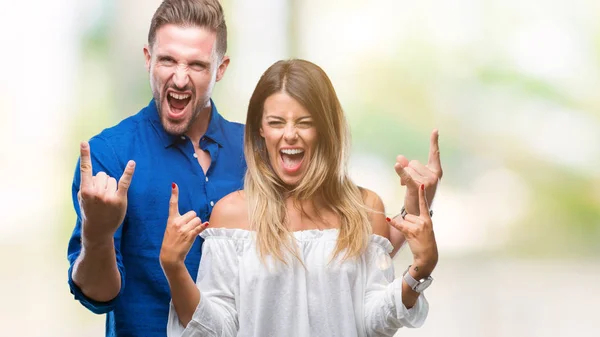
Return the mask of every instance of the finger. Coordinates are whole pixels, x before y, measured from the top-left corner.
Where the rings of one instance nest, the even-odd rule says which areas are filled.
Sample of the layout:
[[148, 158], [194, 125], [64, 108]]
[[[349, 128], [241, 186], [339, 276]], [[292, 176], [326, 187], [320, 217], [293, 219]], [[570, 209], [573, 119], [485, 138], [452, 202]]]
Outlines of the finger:
[[430, 142], [430, 149], [428, 161], [428, 165], [437, 170], [441, 172], [441, 164], [439, 146], [439, 131], [436, 129], [434, 129], [431, 135]]
[[394, 219], [386, 218], [386, 219], [390, 225], [398, 230], [406, 236], [406, 235], [409, 231], [412, 224], [405, 220], [400, 222], [399, 222]]
[[208, 228], [209, 224], [209, 222], [204, 222], [199, 226], [194, 229], [194, 233], [196, 237], [197, 236], [207, 228]]
[[106, 193], [108, 193], [108, 195], [112, 195], [116, 193], [117, 189], [117, 182], [115, 178], [111, 177], [109, 177], [107, 181], [106, 189]]
[[[421, 176], [425, 178], [431, 178], [436, 179], [436, 177], [434, 173], [428, 168], [427, 167], [416, 160], [411, 160], [407, 168], [411, 168], [417, 173]], [[422, 179], [418, 182], [422, 183], [424, 179]], [[418, 180], [420, 179], [415, 179], [415, 176], [413, 176], [413, 179]]]
[[93, 185], [92, 178], [93, 176], [92, 171], [91, 152], [90, 147], [88, 143], [84, 141], [80, 145], [80, 164], [81, 186], [84, 187], [90, 187]]
[[173, 183], [172, 184], [172, 188], [171, 197], [169, 203], [169, 218], [175, 217], [179, 216], [178, 201], [178, 195], [179, 193], [177, 184]]
[[422, 184], [419, 189], [419, 202], [420, 216], [425, 218], [429, 218], [429, 207], [427, 203], [426, 196], [426, 192], [423, 184]]
[[407, 167], [409, 165], [409, 161], [406, 157], [402, 155], [398, 155], [396, 159], [397, 162], [403, 165], [401, 166], [403, 167]]
[[128, 190], [131, 184], [132, 179], [135, 169], [135, 161], [131, 160], [127, 163], [127, 165], [120, 179], [119, 178], [118, 189], [118, 194], [123, 197], [126, 197], [127, 195]]
[[403, 186], [408, 186], [412, 183], [412, 179], [411, 175], [407, 172], [405, 168], [406, 168], [401, 162], [397, 162], [394, 166], [396, 172], [400, 178], [402, 187]]
[[181, 231], [186, 233], [188, 232], [192, 232], [192, 235], [196, 235], [193, 233], [196, 228], [197, 227], [201, 225], [202, 223], [201, 219], [198, 217], [193, 217], [193, 218], [184, 223], [185, 224], [181, 227]]
[[407, 175], [410, 178], [406, 179], [406, 184], [407, 188], [414, 192], [418, 189], [419, 186], [423, 183], [422, 180], [423, 180], [420, 174], [418, 174], [415, 170], [410, 167], [405, 167], [404, 170]]
[[101, 195], [105, 193], [108, 181], [109, 176], [104, 172], [99, 172], [94, 178], [93, 176], [94, 186], [96, 191]]
[[404, 218], [404, 222], [408, 222], [406, 223], [411, 226], [416, 225], [423, 221], [419, 216], [412, 214], [408, 213]]
[[[197, 215], [195, 211], [188, 211], [188, 212], [182, 215], [178, 221], [184, 226], [181, 227], [185, 227], [185, 223], [186, 224], [190, 222], [197, 217]], [[197, 220], [201, 222], [199, 218]]]

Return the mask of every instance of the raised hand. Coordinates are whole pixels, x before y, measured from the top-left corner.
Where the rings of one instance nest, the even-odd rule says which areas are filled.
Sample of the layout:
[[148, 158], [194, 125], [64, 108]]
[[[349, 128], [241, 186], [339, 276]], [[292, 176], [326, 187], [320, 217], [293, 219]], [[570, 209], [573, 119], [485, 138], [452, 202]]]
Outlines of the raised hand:
[[190, 211], [181, 216], [179, 212], [178, 201], [179, 192], [177, 184], [173, 183], [171, 196], [169, 204], [169, 214], [160, 253], [160, 262], [163, 269], [167, 269], [171, 267], [183, 264], [183, 263], [197, 236], [208, 226], [208, 222], [202, 223], [200, 219], [194, 211]]
[[407, 187], [405, 199], [405, 206], [408, 213], [418, 215], [419, 208], [418, 195], [419, 186], [424, 185], [427, 197], [428, 205], [432, 204], [437, 188], [439, 182], [443, 174], [440, 158], [439, 143], [438, 145], [439, 134], [437, 128], [431, 133], [429, 157], [427, 165], [422, 164], [416, 160], [412, 160], [409, 162], [407, 158], [401, 155], [397, 156], [397, 161], [394, 167], [401, 180], [401, 185]]
[[399, 222], [394, 219], [388, 219], [391, 225], [402, 233], [406, 239], [413, 256], [414, 261], [413, 265], [420, 274], [428, 276], [434, 269], [438, 261], [438, 251], [431, 219], [429, 215], [429, 209], [426, 198], [426, 192], [423, 184], [418, 190], [419, 204], [419, 209], [420, 215], [416, 216], [411, 214], [406, 215], [404, 220]]
[[132, 180], [135, 168], [135, 162], [130, 160], [118, 182], [114, 178], [109, 176], [104, 172], [100, 172], [93, 177], [90, 149], [88, 142], [82, 142], [80, 146], [80, 173], [81, 177], [80, 188], [78, 194], [78, 198], [82, 219], [82, 232], [83, 236], [88, 242], [96, 240], [100, 241], [104, 240], [111, 239], [118, 228], [123, 221], [127, 210], [127, 193]]

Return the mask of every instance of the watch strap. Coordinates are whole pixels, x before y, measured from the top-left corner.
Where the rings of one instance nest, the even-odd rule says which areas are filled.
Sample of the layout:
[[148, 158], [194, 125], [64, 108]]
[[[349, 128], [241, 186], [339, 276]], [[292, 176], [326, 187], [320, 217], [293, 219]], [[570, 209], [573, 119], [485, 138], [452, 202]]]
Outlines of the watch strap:
[[411, 266], [410, 264], [403, 274], [403, 279], [412, 290], [418, 293], [422, 292], [429, 287], [433, 280], [434, 279], [430, 276], [429, 276], [421, 280], [420, 281], [414, 278], [409, 272]]
[[[404, 219], [407, 214], [408, 214], [405, 208], [405, 206], [403, 206], [401, 210], [400, 216], [401, 214], [402, 219]], [[430, 209], [429, 212], [429, 216], [432, 217], [433, 215], [433, 210]]]

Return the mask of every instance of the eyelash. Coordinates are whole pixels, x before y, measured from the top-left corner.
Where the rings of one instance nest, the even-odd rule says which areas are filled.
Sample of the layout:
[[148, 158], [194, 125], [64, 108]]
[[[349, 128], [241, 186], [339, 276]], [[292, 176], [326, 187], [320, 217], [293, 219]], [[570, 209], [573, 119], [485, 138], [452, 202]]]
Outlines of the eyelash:
[[[314, 124], [312, 122], [304, 121], [299, 123], [298, 124], [298, 125], [306, 127], [310, 127]], [[273, 126], [282, 125], [283, 123], [284, 122], [276, 121], [269, 121], [268, 124], [269, 126]]]
[[[194, 64], [196, 63], [188, 65], [190, 68], [196, 71], [201, 71], [205, 69], [205, 66], [201, 64]], [[175, 60], [167, 58], [165, 58], [158, 61], [168, 66], [171, 66], [176, 64]]]

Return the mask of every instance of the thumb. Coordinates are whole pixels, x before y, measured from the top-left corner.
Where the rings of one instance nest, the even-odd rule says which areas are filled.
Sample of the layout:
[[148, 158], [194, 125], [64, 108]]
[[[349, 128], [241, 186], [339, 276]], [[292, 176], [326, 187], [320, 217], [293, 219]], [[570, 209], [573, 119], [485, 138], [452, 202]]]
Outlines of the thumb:
[[126, 197], [127, 195], [128, 190], [131, 184], [132, 179], [135, 169], [135, 161], [131, 160], [127, 163], [127, 165], [118, 183], [118, 188], [117, 193], [122, 197]]
[[172, 190], [170, 199], [169, 204], [169, 218], [176, 217], [180, 215], [179, 213], [178, 204], [178, 196], [179, 192], [177, 184], [173, 183], [172, 184]]

